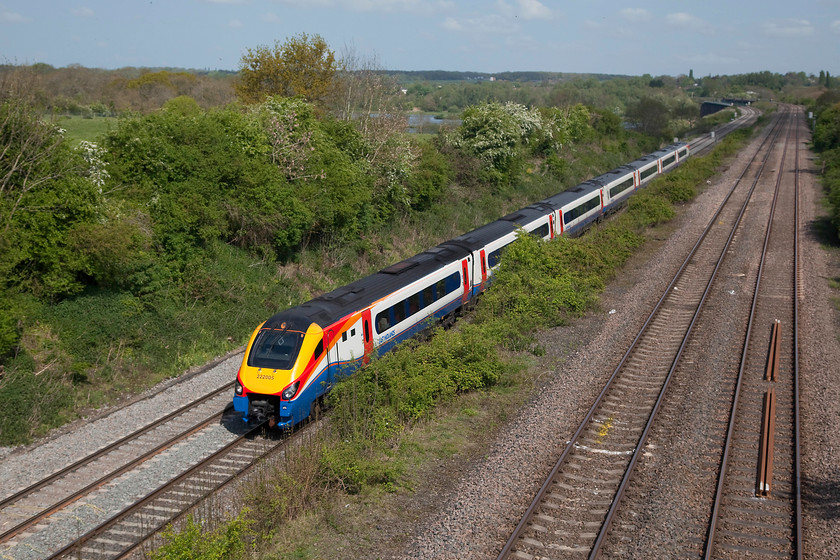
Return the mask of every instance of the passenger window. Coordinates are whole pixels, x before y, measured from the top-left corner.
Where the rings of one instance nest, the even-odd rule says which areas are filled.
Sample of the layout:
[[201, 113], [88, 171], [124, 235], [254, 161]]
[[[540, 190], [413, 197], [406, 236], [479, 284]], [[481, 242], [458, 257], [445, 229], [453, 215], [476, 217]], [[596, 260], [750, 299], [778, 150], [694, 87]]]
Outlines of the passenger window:
[[413, 315], [418, 312], [419, 312], [420, 308], [420, 296], [419, 292], [409, 297], [408, 301], [409, 305], [409, 316]]
[[377, 331], [380, 334], [389, 329], [391, 325], [388, 317], [389, 313], [389, 310], [385, 310], [377, 315], [376, 321]]
[[397, 304], [393, 306], [394, 314], [394, 319], [396, 325], [401, 322], [406, 318], [405, 301], [402, 301]]
[[426, 307], [430, 305], [434, 302], [434, 286], [428, 286], [423, 291], [423, 307]]

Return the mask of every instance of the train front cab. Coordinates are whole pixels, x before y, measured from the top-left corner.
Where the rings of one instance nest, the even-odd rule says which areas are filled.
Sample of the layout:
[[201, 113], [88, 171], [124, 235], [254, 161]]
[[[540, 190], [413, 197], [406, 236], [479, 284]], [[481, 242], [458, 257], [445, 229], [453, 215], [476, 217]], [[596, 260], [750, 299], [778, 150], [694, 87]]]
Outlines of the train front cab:
[[234, 410], [243, 414], [244, 421], [268, 421], [271, 426], [291, 427], [308, 417], [315, 399], [326, 391], [332, 381], [329, 377], [332, 369], [325, 367], [326, 357], [326, 343], [323, 329], [315, 323], [301, 318], [288, 318], [275, 321], [271, 318], [255, 330], [246, 349], [235, 385], [233, 401]]

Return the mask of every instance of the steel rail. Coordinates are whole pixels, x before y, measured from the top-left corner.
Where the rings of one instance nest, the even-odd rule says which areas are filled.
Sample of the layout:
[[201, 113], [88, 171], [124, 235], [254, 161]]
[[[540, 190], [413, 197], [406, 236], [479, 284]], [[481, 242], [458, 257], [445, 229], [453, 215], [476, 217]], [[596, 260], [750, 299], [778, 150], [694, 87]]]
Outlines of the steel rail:
[[[726, 440], [720, 468], [714, 502], [711, 513], [704, 554], [704, 560], [710, 560], [713, 552], [716, 528], [720, 510], [730, 451], [730, 445], [732, 441], [735, 428], [735, 422], [746, 364], [748, 347], [755, 316], [763, 271], [772, 228], [772, 222], [784, 167], [784, 159], [787, 149], [788, 139], [786, 139], [776, 183], [776, 187], [766, 230], [765, 239], [758, 271], [753, 296], [737, 379], [726, 435]], [[799, 330], [796, 325], [794, 331]], [[795, 207], [798, 215], [798, 206]], [[796, 262], [796, 254], [793, 261]], [[794, 287], [796, 282], [794, 277]]]
[[800, 168], [799, 132], [801, 124], [796, 127], [795, 173], [794, 178], [795, 185], [794, 248], [794, 299], [793, 314], [794, 370], [793, 374], [794, 380], [794, 464], [795, 520], [796, 556], [797, 560], [802, 560], [803, 554], [801, 482], [800, 411], [799, 372], [799, 354], [798, 325], [799, 309], [798, 305], [799, 297], [799, 224]]
[[[0, 533], [0, 543], [6, 542], [22, 531], [44, 519], [93, 490], [118, 477], [137, 465], [195, 433], [221, 417], [223, 413], [214, 413], [158, 445], [103, 476], [96, 479], [82, 488], [55, 502], [45, 509]], [[134, 439], [138, 438], [177, 416], [216, 397], [231, 388], [233, 382], [207, 394], [198, 400], [188, 404], [144, 427], [112, 443], [90, 455], [54, 473], [45, 479], [22, 490], [0, 502], [0, 506], [8, 506], [59, 480], [64, 476], [86, 465]]]
[[[61, 558], [77, 549], [82, 545], [102, 534], [121, 519], [139, 510], [180, 483], [188, 479], [191, 475], [212, 463], [216, 459], [224, 455], [243, 441], [259, 434], [266, 423], [262, 423], [256, 426], [246, 433], [241, 435], [210, 455], [201, 460], [190, 468], [139, 500], [125, 508], [61, 549], [49, 556], [47, 560], [51, 560]], [[203, 496], [187, 502], [187, 509], [201, 500]], [[152, 533], [163, 527], [166, 523], [161, 523]], [[251, 465], [261, 457], [255, 457], [250, 463]], [[141, 541], [150, 536], [146, 535]]]
[[[678, 366], [683, 352], [695, 324], [702, 310], [713, 283], [730, 247], [745, 212], [752, 198], [753, 193], [763, 172], [764, 167], [771, 154], [772, 150], [768, 150], [752, 183], [742, 206], [709, 280], [705, 291], [696, 309], [691, 322], [666, 378], [665, 382], [636, 448], [605, 518], [589, 556], [589, 560], [594, 560], [600, 557], [601, 548], [620, 504], [626, 488], [633, 474], [634, 469], [653, 426], [656, 415], [665, 396], [666, 390]], [[781, 126], [779, 126], [775, 138], [780, 134]]]
[[[605, 385], [584, 417], [581, 423], [557, 461], [511, 535], [498, 555], [497, 560], [502, 560], [508, 556], [539, 504], [542, 500], [555, 477], [571, 452], [574, 448], [574, 444], [578, 440], [614, 382], [623, 366], [629, 358], [650, 324], [696, 253], [740, 183], [749, 170], [751, 164], [748, 164], [736, 180], [711, 218], [695, 244], [656, 304]], [[770, 139], [773, 130], [767, 132], [752, 158], [754, 160]]]

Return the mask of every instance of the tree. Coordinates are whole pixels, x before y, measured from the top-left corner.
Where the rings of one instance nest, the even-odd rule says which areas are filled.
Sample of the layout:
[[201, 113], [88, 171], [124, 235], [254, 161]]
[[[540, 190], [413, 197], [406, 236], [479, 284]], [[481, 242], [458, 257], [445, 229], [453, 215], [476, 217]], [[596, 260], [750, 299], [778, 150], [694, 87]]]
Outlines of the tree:
[[247, 49], [240, 62], [240, 76], [234, 87], [241, 100], [247, 103], [260, 103], [268, 96], [275, 95], [288, 97], [300, 96], [310, 102], [318, 102], [325, 99], [333, 86], [334, 77], [339, 67], [339, 63], [323, 38], [317, 35], [310, 37], [303, 33], [289, 39], [282, 45], [276, 41], [273, 49], [267, 46], [259, 46], [254, 49]]
[[627, 119], [637, 125], [639, 130], [644, 133], [654, 137], [661, 137], [664, 133], [667, 127], [669, 119], [667, 106], [660, 100], [647, 96], [641, 98], [637, 104], [628, 107], [627, 112]]
[[397, 206], [408, 206], [412, 201], [404, 183], [415, 167], [419, 153], [404, 135], [408, 125], [408, 119], [402, 106], [404, 96], [396, 79], [388, 75], [375, 57], [361, 57], [352, 46], [347, 46], [342, 55], [343, 67], [337, 78], [333, 111], [339, 119], [353, 123], [364, 139], [366, 148], [361, 156], [371, 165], [375, 179], [377, 194], [384, 194]]
[[840, 147], [840, 102], [820, 112], [816, 122], [813, 140], [814, 149], [819, 152], [835, 149]]
[[0, 201], [0, 290], [11, 288], [48, 297], [69, 295], [81, 289], [77, 276], [81, 265], [78, 257], [68, 245], [68, 235], [77, 225], [95, 220], [103, 180], [107, 175], [95, 150], [88, 153], [90, 160], [80, 151], [72, 149], [59, 128], [42, 120], [40, 109], [31, 103], [31, 85], [24, 75], [16, 75], [0, 85]]

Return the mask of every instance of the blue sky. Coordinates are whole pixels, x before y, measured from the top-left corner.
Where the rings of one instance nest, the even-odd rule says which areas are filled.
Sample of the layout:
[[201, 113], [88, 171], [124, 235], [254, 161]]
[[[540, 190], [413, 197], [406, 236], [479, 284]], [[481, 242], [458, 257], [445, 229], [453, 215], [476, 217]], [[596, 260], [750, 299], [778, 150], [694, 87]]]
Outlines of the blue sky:
[[245, 49], [274, 43], [302, 33], [321, 35], [338, 55], [350, 50], [383, 68], [400, 70], [515, 71], [541, 71], [619, 74], [680, 75], [693, 70], [695, 77], [758, 71], [819, 73], [821, 69], [840, 77], [840, 0], [767, 0], [760, 2], [720, 0], [653, 2], [606, 0], [500, 0], [485, 2], [465, 0], [0, 0], [0, 63], [25, 64], [44, 62], [59, 67], [75, 64], [99, 68], [130, 66], [236, 70]]

